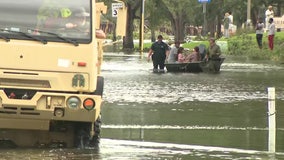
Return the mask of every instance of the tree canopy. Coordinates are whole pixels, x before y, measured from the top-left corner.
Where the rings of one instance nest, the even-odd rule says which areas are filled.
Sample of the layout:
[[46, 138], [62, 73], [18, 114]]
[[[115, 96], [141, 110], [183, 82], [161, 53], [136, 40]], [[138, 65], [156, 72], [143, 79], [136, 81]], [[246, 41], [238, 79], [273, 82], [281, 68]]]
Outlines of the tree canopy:
[[[206, 27], [211, 35], [212, 36], [216, 33], [220, 32], [221, 24], [225, 13], [231, 11], [234, 17], [234, 24], [240, 28], [247, 20], [247, 5], [248, 0], [211, 0], [211, 2], [206, 4], [206, 15], [204, 15], [203, 9], [203, 5], [197, 0], [180, 0], [176, 1], [170, 0], [145, 0], [145, 14], [144, 18], [147, 26], [151, 32], [152, 40], [155, 40], [155, 31], [159, 30], [162, 27], [168, 26], [170, 29], [176, 40], [183, 40], [186, 35], [186, 26], [192, 26], [194, 27], [199, 26], [203, 26], [205, 19], [207, 22]], [[124, 47], [129, 49], [134, 48], [133, 40], [134, 36], [133, 32], [135, 28], [134, 24], [134, 20], [140, 18], [140, 11], [142, 4], [142, 0], [122, 0], [128, 8], [126, 31], [126, 35], [124, 38]], [[282, 12], [284, 5], [284, 1], [276, 0], [251, 0], [251, 6], [250, 10], [252, 23], [254, 24], [258, 18], [264, 18], [265, 11], [269, 5], [272, 5], [276, 16], [282, 16]], [[108, 0], [96, 0], [105, 2], [111, 11], [111, 3], [117, 3], [116, 1]]]

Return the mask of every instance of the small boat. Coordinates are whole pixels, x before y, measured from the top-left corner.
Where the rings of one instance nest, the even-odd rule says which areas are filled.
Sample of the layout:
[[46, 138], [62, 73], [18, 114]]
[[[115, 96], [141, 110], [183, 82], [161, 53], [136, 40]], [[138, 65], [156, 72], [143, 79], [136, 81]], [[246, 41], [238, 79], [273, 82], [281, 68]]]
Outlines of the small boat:
[[[193, 73], [206, 72], [219, 72], [222, 64], [225, 59], [224, 57], [221, 57], [217, 59], [210, 59], [207, 61], [190, 62], [186, 63], [166, 63], [165, 65], [168, 73], [169, 72], [189, 72]], [[216, 65], [215, 68], [217, 69], [213, 69], [211, 64], [215, 64]]]

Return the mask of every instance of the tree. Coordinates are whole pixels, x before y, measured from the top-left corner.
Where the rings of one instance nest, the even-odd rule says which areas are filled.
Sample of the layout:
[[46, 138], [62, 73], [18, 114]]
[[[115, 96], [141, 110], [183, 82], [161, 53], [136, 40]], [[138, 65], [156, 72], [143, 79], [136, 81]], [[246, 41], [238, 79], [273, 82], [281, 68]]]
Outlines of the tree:
[[171, 24], [172, 31], [175, 37], [175, 40], [183, 41], [185, 37], [185, 26], [191, 22], [190, 19], [194, 19], [195, 12], [199, 7], [197, 1], [179, 0], [180, 1], [166, 0], [158, 0], [159, 5], [160, 9], [164, 11]]
[[168, 20], [167, 16], [163, 16], [167, 13], [164, 12], [164, 10], [159, 9], [159, 1], [155, 0], [147, 0], [145, 4], [145, 18], [146, 26], [150, 29], [151, 33], [151, 40], [153, 43], [156, 39], [156, 35], [155, 33], [158, 29], [159, 31], [159, 27], [164, 25], [165, 23], [163, 22], [168, 21]]
[[[176, 1], [172, 0], [146, 0], [145, 3], [145, 20], [147, 21], [147, 25], [151, 31], [151, 39], [154, 41], [156, 38], [155, 32], [162, 26], [166, 26], [170, 25], [172, 32], [175, 37], [175, 40], [179, 40], [183, 41], [185, 36], [185, 26], [202, 26], [204, 22], [203, 15], [202, 4], [197, 1], [199, 0], [180, 0]], [[246, 15], [247, 9], [247, 0], [211, 0], [211, 2], [207, 4], [207, 13], [206, 17], [208, 26], [207, 27], [210, 33], [210, 36], [215, 36], [215, 32], [217, 31], [217, 36], [220, 37], [221, 35], [221, 30], [222, 20], [225, 13], [231, 11], [234, 16], [234, 24], [240, 28], [244, 22], [245, 23], [247, 19]], [[142, 0], [123, 0], [123, 1], [128, 9], [127, 16], [126, 34], [124, 38], [123, 49], [134, 49], [133, 37], [134, 38], [133, 32], [134, 32], [134, 19], [140, 19], [140, 12]], [[284, 2], [279, 2], [279, 0], [258, 0], [256, 1], [252, 1], [252, 6], [251, 10], [253, 23], [260, 15], [264, 15], [264, 11], [268, 5], [273, 5], [277, 11], [276, 13], [278, 16], [281, 15], [281, 9], [283, 9]], [[99, 1], [104, 1], [111, 9], [112, 0], [96, 0]], [[110, 16], [112, 14], [109, 12]]]
[[136, 16], [136, 14], [139, 10], [141, 6], [142, 0], [126, 0], [125, 2], [127, 9], [128, 7], [127, 16], [126, 33], [126, 34], [123, 40], [123, 49], [133, 49], [134, 47], [133, 37], [134, 25], [134, 19], [139, 19], [139, 16]]
[[[133, 49], [134, 47], [133, 37], [134, 25], [134, 19], [138, 19], [139, 18], [136, 14], [138, 10], [139, 10], [141, 6], [141, 1], [143, 0], [123, 0], [124, 3], [127, 8], [128, 8], [127, 13], [127, 19], [126, 30], [126, 34], [124, 38], [123, 39], [123, 49]], [[99, 0], [97, 1], [101, 1], [105, 2], [108, 7], [111, 8], [111, 3], [114, 1], [110, 0]], [[107, 13], [111, 15], [111, 9], [109, 9]]]

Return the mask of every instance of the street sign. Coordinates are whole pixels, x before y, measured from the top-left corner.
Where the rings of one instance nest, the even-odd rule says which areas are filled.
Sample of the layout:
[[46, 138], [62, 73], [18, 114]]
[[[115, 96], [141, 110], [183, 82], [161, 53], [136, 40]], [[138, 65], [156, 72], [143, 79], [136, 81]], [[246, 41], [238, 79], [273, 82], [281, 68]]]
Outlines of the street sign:
[[198, 2], [203, 3], [208, 3], [212, 0], [198, 0]]
[[123, 3], [112, 3], [112, 17], [117, 17], [118, 11], [120, 8], [123, 8]]

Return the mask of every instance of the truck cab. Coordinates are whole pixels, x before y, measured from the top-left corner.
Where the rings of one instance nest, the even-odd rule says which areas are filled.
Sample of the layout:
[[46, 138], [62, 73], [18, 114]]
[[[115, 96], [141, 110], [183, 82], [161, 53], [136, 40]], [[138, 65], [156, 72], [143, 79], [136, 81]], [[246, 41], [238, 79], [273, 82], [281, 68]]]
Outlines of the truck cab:
[[22, 1], [4, 0], [0, 0], [0, 49], [1, 53], [0, 64], [0, 144], [5, 144], [11, 147], [50, 147], [54, 146], [69, 147], [84, 147], [95, 146], [99, 143], [101, 119], [100, 118], [104, 80], [100, 73], [100, 66], [102, 59], [102, 50], [101, 40], [96, 37], [96, 32], [99, 28], [100, 18], [100, 14], [106, 12], [106, 6], [101, 3], [97, 3], [93, 0], [28, 0]]

